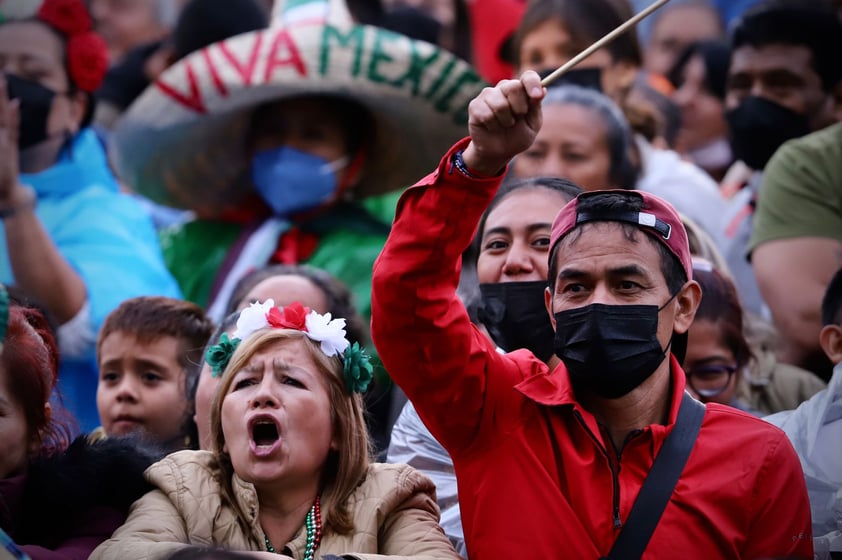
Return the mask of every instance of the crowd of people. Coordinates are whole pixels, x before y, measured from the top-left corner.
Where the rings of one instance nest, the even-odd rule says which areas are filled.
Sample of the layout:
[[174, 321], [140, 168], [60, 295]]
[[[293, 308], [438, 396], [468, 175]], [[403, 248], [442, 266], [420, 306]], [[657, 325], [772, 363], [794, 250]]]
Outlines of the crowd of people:
[[649, 4], [636, 0], [0, 0], [0, 545], [0, 558], [51, 560], [290, 558], [294, 559], [685, 558], [842, 558], [842, 66], [842, 3], [837, 0], [673, 0], [556, 79], [541, 80]]

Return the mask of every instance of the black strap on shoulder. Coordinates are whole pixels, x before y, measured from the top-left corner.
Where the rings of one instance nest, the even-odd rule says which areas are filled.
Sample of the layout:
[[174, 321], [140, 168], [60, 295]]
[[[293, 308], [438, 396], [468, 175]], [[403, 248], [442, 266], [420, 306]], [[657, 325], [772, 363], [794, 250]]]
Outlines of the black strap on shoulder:
[[675, 425], [665, 441], [652, 466], [636, 499], [628, 518], [612, 548], [607, 558], [611, 560], [636, 560], [640, 559], [669, 501], [697, 438], [705, 413], [705, 406], [685, 392], [680, 407]]

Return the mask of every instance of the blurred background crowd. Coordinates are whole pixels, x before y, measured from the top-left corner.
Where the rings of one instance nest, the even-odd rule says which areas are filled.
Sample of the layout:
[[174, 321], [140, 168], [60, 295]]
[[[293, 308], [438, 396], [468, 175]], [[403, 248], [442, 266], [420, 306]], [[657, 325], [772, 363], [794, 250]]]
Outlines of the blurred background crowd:
[[[203, 360], [204, 348], [231, 330], [238, 310], [271, 297], [278, 306], [300, 301], [315, 310], [347, 319], [349, 341], [369, 343], [371, 267], [387, 237], [401, 191], [432, 169], [448, 147], [467, 133], [467, 103], [485, 86], [534, 69], [544, 76], [648, 5], [646, 0], [381, 0], [315, 1], [223, 0], [0, 0], [0, 282], [8, 287], [12, 308], [26, 309], [54, 348], [54, 366], [39, 388], [17, 380], [8, 340], [0, 369], [0, 408], [43, 409], [45, 390], [52, 414], [25, 413], [24, 429], [40, 433], [58, 421], [65, 444], [80, 432], [104, 439], [131, 434], [169, 450], [210, 448], [209, 417], [216, 382]], [[670, 201], [685, 219], [705, 299], [690, 334], [684, 366], [693, 395], [762, 416], [797, 408], [831, 383], [835, 358], [821, 345], [823, 327], [840, 322], [838, 313], [822, 317], [822, 302], [842, 257], [842, 3], [822, 0], [673, 0], [634, 29], [598, 51], [551, 86], [543, 103], [544, 123], [533, 145], [510, 163], [507, 181], [566, 179], [567, 199], [584, 190], [625, 189], [648, 191]], [[535, 263], [546, 260], [546, 239], [519, 239], [513, 234], [488, 246], [483, 231], [495, 219], [493, 206], [464, 259], [460, 294], [476, 320], [504, 351], [528, 346], [540, 357], [541, 340], [516, 342], [495, 317], [494, 284], [541, 279]], [[406, 401], [381, 367], [365, 398], [368, 425], [379, 458], [412, 463], [419, 449], [402, 449], [406, 433], [391, 430]], [[34, 457], [66, 452], [66, 445], [27, 447], [15, 463], [0, 420], [0, 479], [19, 473]], [[458, 520], [448, 529], [448, 499], [455, 500], [455, 481], [443, 480], [438, 491], [448, 537], [460, 544]], [[842, 465], [826, 483], [842, 486]], [[841, 529], [825, 517], [824, 534]]]

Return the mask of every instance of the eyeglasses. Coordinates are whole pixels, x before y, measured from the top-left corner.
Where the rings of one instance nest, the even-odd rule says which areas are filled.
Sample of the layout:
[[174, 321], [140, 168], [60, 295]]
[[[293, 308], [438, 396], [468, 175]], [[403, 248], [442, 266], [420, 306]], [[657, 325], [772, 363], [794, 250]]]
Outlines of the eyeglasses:
[[696, 367], [685, 371], [688, 383], [693, 390], [699, 395], [706, 398], [711, 398], [717, 396], [726, 390], [730, 383], [732, 377], [737, 370], [737, 366], [722, 364], [714, 364]]

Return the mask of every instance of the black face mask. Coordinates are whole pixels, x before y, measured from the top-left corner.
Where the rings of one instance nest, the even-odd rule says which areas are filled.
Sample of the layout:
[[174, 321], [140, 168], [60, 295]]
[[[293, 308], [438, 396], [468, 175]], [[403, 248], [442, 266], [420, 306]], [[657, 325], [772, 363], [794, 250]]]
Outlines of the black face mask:
[[553, 355], [553, 331], [551, 322], [544, 304], [544, 291], [547, 286], [547, 281], [533, 281], [529, 282], [514, 282], [487, 284], [480, 284], [482, 304], [478, 312], [480, 320], [486, 327], [494, 342], [506, 351], [512, 351], [523, 348], [530, 350], [539, 359], [545, 362]]
[[658, 317], [660, 311], [671, 299], [660, 308], [654, 305], [617, 305], [593, 304], [556, 313], [555, 352], [567, 367], [574, 390], [585, 390], [605, 398], [614, 399], [626, 395], [650, 377], [663, 361], [669, 348], [663, 350], [657, 337]]
[[55, 93], [55, 92], [37, 82], [19, 77], [12, 74], [6, 74], [5, 78], [7, 82], [9, 99], [20, 99], [20, 128], [18, 142], [19, 149], [23, 150], [41, 143], [48, 138], [47, 123]]
[[[602, 70], [599, 68], [574, 68], [561, 76], [548, 87], [557, 87], [567, 85], [573, 85], [597, 91], [603, 93], [602, 84]], [[548, 70], [539, 71], [539, 75], [542, 79], [553, 73], [557, 69], [553, 68]]]
[[732, 149], [735, 157], [741, 160], [754, 170], [762, 170], [779, 147], [786, 141], [806, 135], [810, 132], [809, 121], [807, 117], [762, 97], [750, 96], [743, 100], [736, 108], [725, 113], [730, 131]]

